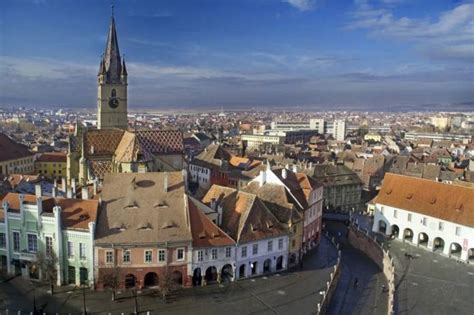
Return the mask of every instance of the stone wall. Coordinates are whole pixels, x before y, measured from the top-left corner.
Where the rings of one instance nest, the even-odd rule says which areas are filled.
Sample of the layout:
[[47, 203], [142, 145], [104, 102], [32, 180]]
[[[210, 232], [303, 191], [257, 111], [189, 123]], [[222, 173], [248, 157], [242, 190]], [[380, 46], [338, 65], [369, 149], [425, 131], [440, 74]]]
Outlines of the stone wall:
[[377, 241], [375, 237], [371, 237], [368, 231], [364, 231], [357, 226], [351, 225], [349, 228], [349, 234], [348, 238], [351, 245], [355, 248], [365, 253], [383, 272], [388, 284], [388, 314], [394, 314], [395, 278], [395, 269], [393, 261], [388, 250], [384, 250], [382, 246]]

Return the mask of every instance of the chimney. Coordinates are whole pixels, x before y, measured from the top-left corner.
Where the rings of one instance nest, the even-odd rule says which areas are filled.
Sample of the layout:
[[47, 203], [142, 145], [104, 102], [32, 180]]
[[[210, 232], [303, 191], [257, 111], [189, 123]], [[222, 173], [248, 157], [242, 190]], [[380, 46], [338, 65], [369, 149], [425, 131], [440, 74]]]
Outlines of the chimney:
[[292, 169], [293, 173], [297, 173], [297, 165], [295, 164], [293, 164]]
[[289, 164], [286, 164], [285, 167], [285, 169], [289, 170]]
[[89, 193], [88, 188], [89, 187], [85, 186], [83, 187], [82, 188], [81, 195], [83, 200], [88, 200], [89, 198]]
[[41, 227], [41, 215], [43, 211], [42, 197], [36, 197], [37, 209], [37, 217], [38, 227], [42, 228]]
[[73, 193], [75, 196], [76, 192], [76, 180], [74, 177], [71, 181], [72, 194]]
[[260, 171], [260, 180], [259, 182], [261, 188], [266, 182], [266, 171]]
[[223, 210], [222, 206], [220, 205], [218, 205], [217, 208], [218, 217], [217, 218], [217, 224], [220, 226], [222, 224]]
[[38, 199], [38, 197], [42, 197], [42, 191], [41, 184], [37, 183], [36, 185], [35, 183], [35, 195]]
[[69, 186], [67, 189], [66, 196], [68, 199], [72, 199], [73, 197], [72, 198], [73, 193], [72, 195], [72, 190]]
[[212, 198], [210, 204], [210, 208], [214, 210], [218, 209], [217, 208], [217, 203], [215, 198]]
[[57, 187], [53, 187], [52, 190], [52, 197], [55, 198], [57, 197], [57, 192], [58, 194]]
[[66, 193], [67, 189], [66, 178], [62, 177], [61, 180], [61, 188], [64, 193]]
[[94, 178], [93, 183], [93, 194], [94, 196], [97, 195], [98, 187], [97, 179]]
[[282, 178], [285, 179], [287, 178], [287, 169], [285, 168], [283, 169], [282, 170]]
[[166, 193], [168, 192], [168, 175], [165, 171], [164, 175], [163, 184], [163, 192]]

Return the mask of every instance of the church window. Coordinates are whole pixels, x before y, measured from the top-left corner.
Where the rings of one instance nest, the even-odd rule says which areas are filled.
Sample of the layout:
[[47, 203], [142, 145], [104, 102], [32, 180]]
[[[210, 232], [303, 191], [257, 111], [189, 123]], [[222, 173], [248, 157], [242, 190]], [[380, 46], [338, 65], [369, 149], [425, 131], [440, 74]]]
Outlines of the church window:
[[112, 89], [111, 93], [111, 97], [116, 97], [116, 90], [114, 89]]

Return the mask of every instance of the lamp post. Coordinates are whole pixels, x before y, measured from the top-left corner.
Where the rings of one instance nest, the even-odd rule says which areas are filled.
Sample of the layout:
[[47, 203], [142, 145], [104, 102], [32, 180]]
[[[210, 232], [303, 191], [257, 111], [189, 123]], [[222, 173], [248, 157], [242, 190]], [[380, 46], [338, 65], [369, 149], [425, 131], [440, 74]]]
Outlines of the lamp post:
[[85, 294], [85, 290], [87, 285], [87, 281], [85, 279], [84, 282], [82, 284], [83, 301], [83, 315], [87, 315], [86, 302]]
[[134, 307], [134, 314], [139, 314], [138, 305], [137, 295], [136, 288], [133, 288], [132, 290], [134, 297], [135, 306]]
[[35, 286], [33, 282], [31, 282], [31, 284], [33, 288], [33, 314], [36, 315], [38, 313], [36, 307], [36, 301], [35, 290]]

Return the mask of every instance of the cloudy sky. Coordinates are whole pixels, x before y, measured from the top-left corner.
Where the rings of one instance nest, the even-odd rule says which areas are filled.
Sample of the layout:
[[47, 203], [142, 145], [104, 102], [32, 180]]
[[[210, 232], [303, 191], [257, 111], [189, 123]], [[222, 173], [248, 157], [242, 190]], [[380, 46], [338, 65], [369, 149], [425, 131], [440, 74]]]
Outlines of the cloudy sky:
[[[366, 106], [383, 110], [396, 106], [474, 101], [474, 1], [424, 0], [172, 0], [168, 1], [116, 0], [115, 13], [121, 52], [125, 54], [129, 75], [129, 107], [134, 108], [241, 108], [259, 106], [325, 108]], [[110, 14], [110, 0], [1, 0], [0, 5], [0, 105], [26, 105], [94, 108], [96, 104], [96, 78], [100, 57], [104, 49]]]

